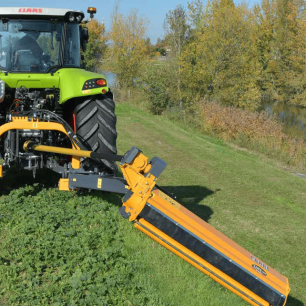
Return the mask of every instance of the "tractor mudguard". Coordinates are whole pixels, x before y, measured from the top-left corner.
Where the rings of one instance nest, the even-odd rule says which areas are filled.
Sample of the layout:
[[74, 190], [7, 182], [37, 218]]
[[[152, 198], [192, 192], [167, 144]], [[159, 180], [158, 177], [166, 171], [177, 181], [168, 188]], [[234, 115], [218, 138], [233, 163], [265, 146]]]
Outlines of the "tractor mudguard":
[[[83, 69], [70, 68], [68, 69], [61, 69], [57, 71], [59, 78], [60, 98], [59, 103], [61, 104], [72, 98], [79, 97], [95, 95], [105, 93], [109, 91], [108, 85], [106, 82], [106, 86], [101, 87], [95, 84], [97, 79], [102, 79], [106, 80], [105, 75], [96, 73], [83, 70]], [[106, 92], [102, 92], [103, 89]]]

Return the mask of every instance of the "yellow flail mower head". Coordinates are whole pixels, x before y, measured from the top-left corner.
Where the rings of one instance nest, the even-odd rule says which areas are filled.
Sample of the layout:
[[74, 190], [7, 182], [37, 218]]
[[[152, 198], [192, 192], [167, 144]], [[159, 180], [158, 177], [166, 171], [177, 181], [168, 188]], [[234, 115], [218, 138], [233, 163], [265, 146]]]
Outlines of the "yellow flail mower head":
[[[114, 192], [123, 194], [123, 204], [119, 211], [123, 217], [134, 223], [135, 227], [201, 271], [251, 304], [257, 306], [280, 306], [285, 305], [290, 289], [288, 279], [280, 274], [254, 255], [250, 253], [185, 208], [156, 184], [159, 176], [166, 166], [165, 162], [156, 156], [151, 161], [135, 146], [123, 155], [97, 153], [86, 149], [81, 139], [69, 128], [62, 122], [42, 121], [37, 118], [21, 117], [16, 117], [0, 127], [0, 136], [13, 131], [18, 134], [27, 131], [35, 132], [47, 131], [51, 133], [62, 133], [71, 143], [66, 148], [42, 144], [34, 140], [25, 140], [19, 150], [27, 159], [29, 168], [34, 166], [31, 162], [39, 160], [35, 157], [40, 157], [39, 162], [62, 175], [59, 184], [59, 190], [91, 189]], [[124, 177], [122, 178], [95, 170], [87, 170], [83, 162], [89, 159], [94, 160], [107, 160], [113, 162], [118, 162]], [[61, 158], [64, 154], [71, 157], [68, 165], [60, 165]], [[0, 176], [4, 175], [5, 165], [0, 167]], [[48, 160], [52, 155], [53, 161]], [[59, 156], [57, 160], [54, 156]]]

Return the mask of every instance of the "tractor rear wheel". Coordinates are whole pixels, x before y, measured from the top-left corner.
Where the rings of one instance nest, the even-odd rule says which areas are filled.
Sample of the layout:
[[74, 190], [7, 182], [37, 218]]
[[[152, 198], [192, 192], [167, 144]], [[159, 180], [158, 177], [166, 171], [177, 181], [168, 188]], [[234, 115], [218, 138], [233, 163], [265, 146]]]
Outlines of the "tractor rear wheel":
[[[116, 125], [115, 104], [110, 93], [105, 95], [99, 95], [83, 98], [79, 98], [76, 104], [74, 111], [76, 132], [85, 142], [90, 150], [101, 153], [113, 154], [117, 154], [116, 141], [117, 136]], [[114, 175], [117, 171], [117, 166], [115, 162], [109, 161], [104, 159], [99, 161], [105, 166], [107, 172]]]

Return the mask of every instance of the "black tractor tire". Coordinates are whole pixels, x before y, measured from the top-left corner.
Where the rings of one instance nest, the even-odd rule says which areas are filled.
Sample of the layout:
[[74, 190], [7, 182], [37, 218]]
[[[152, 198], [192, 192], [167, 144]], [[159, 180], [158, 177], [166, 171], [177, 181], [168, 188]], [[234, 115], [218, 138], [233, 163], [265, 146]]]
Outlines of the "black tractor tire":
[[[89, 149], [95, 152], [111, 154], [117, 154], [116, 140], [117, 136], [116, 125], [115, 104], [110, 93], [105, 95], [99, 95], [83, 98], [79, 98], [74, 109], [76, 132], [83, 140], [88, 148]], [[99, 161], [105, 166], [106, 172], [110, 174], [116, 174], [118, 168], [115, 162], [103, 159]]]

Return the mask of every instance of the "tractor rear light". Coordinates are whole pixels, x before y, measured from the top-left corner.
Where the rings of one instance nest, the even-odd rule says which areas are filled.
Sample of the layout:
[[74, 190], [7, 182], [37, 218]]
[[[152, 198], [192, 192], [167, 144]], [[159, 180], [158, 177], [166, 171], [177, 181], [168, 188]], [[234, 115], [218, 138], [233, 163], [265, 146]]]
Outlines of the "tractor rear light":
[[0, 102], [1, 104], [4, 100], [5, 96], [5, 82], [2, 80], [0, 80]]
[[102, 93], [105, 94], [106, 92], [105, 88], [104, 90], [103, 88]]
[[98, 79], [96, 82], [96, 84], [102, 87], [108, 86], [107, 85], [107, 81], [103, 79]]
[[83, 85], [82, 90], [85, 90], [98, 89], [102, 87], [107, 87], [107, 81], [105, 79], [99, 78], [93, 78], [95, 79], [90, 79], [86, 81], [85, 82]]

